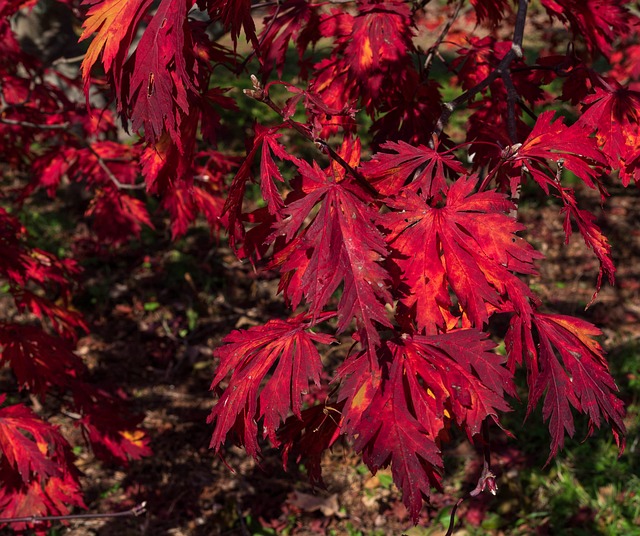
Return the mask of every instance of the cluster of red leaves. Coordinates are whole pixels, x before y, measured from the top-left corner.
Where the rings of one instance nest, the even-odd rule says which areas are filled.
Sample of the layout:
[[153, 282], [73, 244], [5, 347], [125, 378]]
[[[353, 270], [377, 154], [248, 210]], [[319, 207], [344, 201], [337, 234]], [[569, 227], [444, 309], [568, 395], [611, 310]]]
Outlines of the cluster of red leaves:
[[[522, 183], [529, 180], [560, 201], [567, 241], [575, 227], [601, 263], [596, 294], [603, 276], [615, 281], [609, 242], [562, 178], [566, 169], [606, 197], [600, 176], [617, 171], [623, 185], [640, 182], [638, 112], [640, 94], [624, 84], [634, 72], [615, 63], [614, 38], [621, 35], [631, 42], [638, 21], [622, 0], [541, 0], [538, 9], [559, 25], [548, 25], [548, 44], [532, 61], [519, 54], [528, 2], [474, 1], [459, 14], [469, 26], [483, 29], [479, 38], [451, 28], [454, 60], [445, 65], [463, 94], [448, 104], [431, 70], [438, 50], [421, 48], [415, 38], [429, 24], [423, 12], [426, 2], [365, 0], [338, 3], [297, 0], [269, 3], [260, 34], [254, 21], [259, 3], [227, 0], [159, 0], [87, 0], [80, 6], [64, 1], [84, 15], [82, 41], [91, 39], [81, 68], [82, 82], [28, 56], [16, 43], [7, 20], [24, 2], [5, 2], [0, 13], [0, 69], [3, 75], [0, 155], [17, 171], [33, 177], [28, 192], [41, 187], [53, 195], [63, 180], [81, 183], [93, 198], [86, 210], [99, 242], [120, 243], [152, 223], [142, 198], [128, 194], [139, 185], [158, 197], [171, 218], [174, 238], [201, 212], [214, 229], [226, 229], [235, 251], [280, 274], [280, 290], [295, 316], [231, 333], [217, 353], [220, 363], [211, 387], [221, 394], [208, 420], [214, 429], [211, 447], [219, 451], [231, 435], [258, 458], [261, 437], [282, 448], [285, 464], [292, 455], [306, 462], [312, 479], [321, 480], [321, 454], [341, 437], [347, 438], [373, 472], [389, 464], [414, 522], [431, 487], [439, 485], [443, 467], [441, 448], [455, 425], [474, 443], [483, 444], [482, 429], [510, 409], [507, 397], [515, 397], [514, 374], [519, 365], [527, 369], [529, 412], [540, 402], [551, 433], [551, 459], [574, 432], [572, 408], [587, 415], [590, 430], [607, 422], [622, 450], [624, 443], [623, 409], [592, 324], [545, 311], [526, 281], [541, 256], [519, 233], [525, 229], [514, 216]], [[256, 79], [248, 95], [272, 107], [283, 117], [280, 124], [256, 127], [245, 158], [228, 188], [223, 180], [238, 162], [217, 148], [224, 135], [220, 110], [237, 111], [236, 105], [215, 82], [215, 68], [244, 72], [236, 53], [241, 33], [253, 49], [264, 85]], [[324, 403], [304, 408], [301, 395], [320, 381], [323, 363], [316, 344], [327, 345], [349, 330], [355, 344], [332, 378], [330, 395]], [[80, 326], [78, 317], [65, 315], [66, 307], [45, 302], [17, 279], [16, 304], [48, 320], [63, 334]], [[132, 145], [123, 143], [108, 108], [87, 110], [95, 88], [110, 88], [122, 125], [142, 138]], [[310, 162], [282, 143], [291, 129], [314, 143], [330, 158]], [[297, 49], [299, 76], [308, 83], [305, 91], [285, 82], [267, 82], [274, 69], [282, 77], [290, 45]], [[494, 352], [488, 329], [494, 315], [507, 316], [506, 357]], [[534, 112], [557, 96], [580, 114], [570, 127], [550, 112]], [[448, 117], [462, 104], [469, 109], [465, 141], [446, 131]], [[369, 117], [374, 154], [361, 164], [359, 108]], [[247, 213], [244, 200], [247, 182], [258, 181], [265, 206]], [[92, 393], [67, 386], [82, 410], [105, 404]], [[595, 72], [590, 66], [599, 54], [615, 66], [609, 78]], [[292, 94], [282, 107], [270, 99], [269, 90], [277, 83]], [[65, 353], [63, 377], [80, 378], [77, 361]], [[47, 379], [24, 376], [24, 384], [36, 392], [48, 389]], [[220, 28], [230, 32], [233, 50], [221, 46], [212, 36]], [[83, 422], [91, 439], [102, 421], [89, 416]], [[50, 448], [46, 454], [60, 464], [67, 455], [63, 448]], [[7, 332], [2, 359], [16, 343], [15, 332]], [[87, 104], [68, 97], [78, 87], [84, 88]], [[513, 41], [496, 29], [509, 27], [515, 17]], [[560, 96], [546, 91], [556, 79], [562, 88]], [[41, 430], [38, 437], [55, 444], [55, 434]], [[322, 47], [322, 60], [311, 61], [309, 52]], [[442, 4], [449, 17], [460, 6]], [[32, 371], [51, 365], [36, 359]], [[295, 120], [301, 107], [307, 120]], [[34, 465], [21, 468], [36, 475]]]
[[[140, 419], [127, 413], [125, 399], [98, 388], [89, 381], [86, 366], [73, 351], [78, 331], [88, 329], [80, 314], [71, 307], [71, 292], [79, 269], [73, 260], [62, 260], [42, 250], [28, 246], [28, 237], [17, 219], [2, 209], [0, 213], [0, 278], [7, 289], [3, 310], [8, 311], [12, 299], [15, 310], [13, 318], [5, 317], [0, 322], [0, 364], [11, 368], [20, 391], [26, 390], [43, 401], [52, 393], [62, 397], [68, 410], [79, 415], [76, 425], [98, 456], [124, 464], [149, 454], [148, 439], [138, 425]], [[6, 405], [8, 395], [2, 392], [0, 399], [0, 448], [2, 455], [0, 463], [0, 508], [4, 517], [67, 514], [70, 506], [84, 506], [71, 447], [58, 428], [21, 403]], [[47, 296], [57, 294], [55, 301]], [[13, 528], [24, 528], [23, 522]]]

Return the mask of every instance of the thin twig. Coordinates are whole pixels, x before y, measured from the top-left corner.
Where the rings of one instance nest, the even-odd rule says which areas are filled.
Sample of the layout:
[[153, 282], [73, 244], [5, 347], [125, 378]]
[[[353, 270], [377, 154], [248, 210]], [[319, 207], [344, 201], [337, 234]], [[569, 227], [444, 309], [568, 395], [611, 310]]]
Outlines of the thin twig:
[[40, 124], [27, 121], [10, 119], [6, 118], [0, 117], [0, 123], [1, 123], [13, 126], [18, 126], [26, 128], [31, 128], [43, 130], [65, 130], [69, 128], [70, 124], [69, 122], [54, 124]]
[[461, 9], [464, 3], [464, 0], [459, 0], [454, 11], [450, 17], [433, 45], [428, 50], [424, 65], [424, 74], [425, 78], [428, 78], [431, 67], [431, 65], [439, 47], [444, 40], [453, 24], [458, 16]]
[[115, 185], [118, 189], [127, 190], [140, 190], [145, 188], [147, 186], [143, 183], [135, 184], [128, 184], [120, 182], [117, 178], [109, 168], [104, 160], [98, 153], [89, 143], [84, 144], [96, 159], [99, 166], [104, 171], [107, 176]]
[[444, 104], [442, 113], [436, 124], [434, 134], [437, 138], [441, 135], [449, 120], [453, 112], [460, 106], [473, 98], [477, 94], [485, 89], [498, 78], [503, 76], [503, 73], [507, 71], [514, 60], [523, 56], [522, 45], [528, 5], [528, 0], [519, 0], [515, 26], [511, 49], [505, 55], [496, 68], [483, 80], [451, 101]]
[[109, 179], [118, 189], [127, 190], [140, 190], [146, 187], [145, 183], [133, 184], [128, 184], [120, 182], [107, 165], [105, 161], [89, 142], [72, 130], [69, 133], [79, 140], [81, 144], [87, 148], [96, 159], [99, 166], [105, 173]]
[[146, 512], [146, 501], [145, 501], [129, 510], [121, 512], [107, 513], [81, 514], [77, 514], [50, 516], [28, 516], [13, 518], [0, 518], [0, 524], [25, 523], [38, 523], [50, 521], [62, 521], [87, 519], [110, 518], [132, 516], [139, 516]]
[[66, 58], [67, 57], [62, 57], [55, 60], [51, 63], [52, 66], [56, 66], [60, 64], [68, 64], [75, 63], [79, 62], [83, 60], [85, 56], [84, 54], [78, 56]]

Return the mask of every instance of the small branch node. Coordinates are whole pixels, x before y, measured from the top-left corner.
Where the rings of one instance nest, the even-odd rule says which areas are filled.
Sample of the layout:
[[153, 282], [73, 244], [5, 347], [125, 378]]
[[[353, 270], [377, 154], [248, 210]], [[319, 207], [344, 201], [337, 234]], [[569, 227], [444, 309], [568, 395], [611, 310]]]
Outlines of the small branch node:
[[515, 54], [517, 58], [521, 59], [523, 56], [523, 51], [521, 45], [520, 45], [516, 43], [512, 43], [511, 49]]

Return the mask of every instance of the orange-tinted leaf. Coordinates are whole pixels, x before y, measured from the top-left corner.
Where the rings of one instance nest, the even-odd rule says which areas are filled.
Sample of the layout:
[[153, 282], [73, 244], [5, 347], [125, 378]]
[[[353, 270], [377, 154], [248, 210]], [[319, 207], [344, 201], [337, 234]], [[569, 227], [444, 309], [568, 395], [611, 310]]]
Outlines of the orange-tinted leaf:
[[535, 273], [534, 260], [542, 257], [523, 239], [515, 234], [524, 227], [505, 213], [513, 206], [504, 196], [495, 192], [473, 193], [476, 178], [460, 178], [449, 189], [445, 206], [433, 206], [410, 191], [388, 201], [388, 205], [399, 210], [385, 215], [384, 222], [391, 230], [388, 243], [394, 250], [392, 257], [400, 269], [402, 278], [410, 288], [410, 294], [402, 298], [400, 314], [407, 314], [415, 323], [419, 331], [426, 330], [427, 334], [446, 329], [455, 321], [450, 312], [452, 304], [449, 293], [450, 287], [457, 297], [461, 311], [475, 327], [481, 328], [495, 310], [503, 307], [506, 295], [517, 303], [530, 297], [530, 293], [512, 272], [526, 274]]

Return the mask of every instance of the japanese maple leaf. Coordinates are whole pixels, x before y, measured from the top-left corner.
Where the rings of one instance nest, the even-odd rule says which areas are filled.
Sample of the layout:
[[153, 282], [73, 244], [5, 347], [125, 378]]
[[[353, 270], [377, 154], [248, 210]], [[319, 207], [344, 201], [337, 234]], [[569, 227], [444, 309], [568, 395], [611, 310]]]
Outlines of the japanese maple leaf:
[[361, 0], [358, 4], [359, 14], [353, 20], [353, 26], [349, 44], [345, 52], [345, 58], [350, 68], [351, 75], [353, 80], [368, 80], [368, 84], [362, 84], [371, 94], [371, 98], [377, 98], [385, 73], [407, 59], [407, 52], [413, 49], [412, 39], [413, 35], [413, 25], [409, 6], [404, 1], [392, 0], [382, 3], [370, 0]]
[[143, 127], [147, 141], [156, 141], [166, 130], [178, 148], [182, 148], [180, 125], [183, 116], [188, 115], [190, 106], [187, 92], [197, 92], [191, 74], [190, 57], [185, 31], [187, 8], [186, 0], [162, 0], [149, 25], [146, 27], [134, 54], [129, 60], [125, 69], [131, 69], [131, 76], [126, 81], [127, 85], [124, 89], [129, 93], [125, 101], [125, 109], [129, 106], [133, 130], [137, 131]]
[[361, 452], [364, 463], [374, 472], [391, 464], [392, 473], [394, 482], [403, 493], [403, 501], [407, 508], [413, 521], [417, 523], [422, 505], [422, 497], [429, 497], [431, 486], [440, 487], [440, 476], [443, 466], [442, 458], [434, 437], [430, 436], [425, 423], [419, 421], [413, 410], [415, 393], [411, 392], [407, 393], [404, 362], [403, 358], [396, 358], [392, 363], [388, 379], [384, 380], [376, 392], [370, 405], [364, 413], [358, 428], [359, 433], [352, 448]]
[[338, 403], [333, 405], [327, 404], [319, 404], [303, 410], [300, 417], [292, 416], [288, 418], [278, 432], [278, 440], [282, 447], [283, 467], [287, 468], [289, 459], [293, 454], [298, 463], [303, 461], [311, 483], [323, 484], [321, 465], [324, 452], [332, 446], [340, 436], [341, 432], [340, 427], [342, 404]]
[[553, 122], [554, 111], [547, 111], [540, 114], [532, 131], [523, 144], [518, 148], [513, 161], [520, 164], [524, 163], [538, 184], [544, 189], [545, 193], [549, 193], [549, 185], [555, 186], [555, 178], [548, 168], [540, 167], [539, 163], [549, 159], [557, 162], [561, 160], [563, 165], [586, 183], [590, 188], [595, 188], [595, 181], [600, 173], [605, 162], [602, 152], [598, 148], [594, 139], [589, 136], [579, 123], [570, 127], [565, 126], [562, 117]]
[[88, 327], [82, 316], [78, 311], [71, 308], [61, 300], [54, 302], [45, 297], [30, 291], [22, 289], [17, 289], [13, 291], [13, 295], [16, 305], [21, 311], [28, 310], [39, 318], [43, 323], [51, 325], [58, 334], [68, 340], [77, 341], [77, 330], [80, 329], [88, 333]]
[[152, 454], [149, 444], [150, 442], [148, 434], [138, 427], [144, 416], [131, 413], [127, 399], [123, 393], [113, 394], [104, 390], [93, 384], [89, 384], [82, 381], [77, 381], [72, 384], [71, 389], [75, 406], [82, 416], [78, 421], [77, 425], [82, 428], [83, 436], [88, 440], [95, 455], [100, 459], [113, 463], [114, 461], [122, 465], [127, 466], [130, 460], [135, 460]]
[[442, 97], [439, 91], [439, 85], [433, 80], [424, 80], [416, 69], [407, 69], [398, 73], [398, 82], [394, 91], [389, 92], [385, 101], [380, 107], [380, 116], [376, 117], [370, 129], [373, 136], [372, 145], [375, 149], [389, 140], [404, 140], [414, 145], [427, 143], [441, 113], [441, 107]]
[[632, 178], [636, 183], [640, 183], [640, 113], [640, 93], [626, 89], [614, 81], [604, 83], [604, 87], [598, 87], [593, 95], [588, 96], [584, 101], [583, 114], [578, 118], [578, 123], [591, 131], [595, 131], [598, 145], [605, 154], [612, 168], [619, 170], [621, 182], [626, 188]]
[[[210, 446], [217, 450], [222, 446], [228, 433], [235, 428], [247, 450], [253, 457], [258, 455], [257, 437], [258, 433], [257, 422], [264, 417], [263, 432], [277, 445], [276, 430], [292, 411], [296, 417], [301, 418], [301, 394], [308, 390], [309, 380], [319, 385], [319, 375], [323, 364], [314, 343], [330, 344], [334, 339], [327, 335], [309, 331], [315, 323], [301, 315], [288, 320], [272, 320], [263, 326], [258, 326], [245, 330], [237, 330], [225, 337], [223, 346], [216, 351], [220, 363], [210, 388], [215, 389], [229, 375], [228, 387], [224, 390], [208, 418], [208, 423], [214, 423], [214, 430]], [[330, 313], [319, 316], [317, 320], [324, 320], [334, 315]], [[271, 376], [263, 383], [268, 373], [273, 368]]]
[[251, 0], [209, 0], [207, 4], [209, 12], [215, 19], [220, 20], [226, 29], [230, 30], [235, 49], [241, 30], [244, 30], [248, 43], [250, 40], [255, 50], [259, 51], [261, 47], [256, 35], [256, 29], [252, 14], [252, 4]]
[[[0, 450], [9, 465], [17, 470], [24, 483], [28, 483], [34, 473], [44, 479], [52, 476], [63, 477], [66, 471], [65, 466], [57, 463], [65, 459], [65, 449], [68, 449], [68, 444], [57, 428], [42, 420], [29, 409], [20, 404], [0, 408]], [[0, 398], [0, 405], [5, 401], [6, 395], [2, 394]]]
[[406, 337], [399, 343], [388, 343], [392, 356], [388, 377], [383, 379], [359, 422], [354, 448], [363, 452], [363, 460], [374, 472], [390, 463], [395, 484], [403, 491], [403, 500], [415, 523], [418, 518], [423, 496], [428, 496], [430, 485], [438, 485], [442, 462], [438, 446], [447, 421], [454, 420], [472, 437], [480, 432], [482, 423], [488, 416], [497, 421], [498, 413], [509, 409], [504, 399], [505, 391], [512, 396], [515, 392], [510, 372], [503, 366], [504, 359], [490, 351], [494, 344], [486, 339], [486, 335], [476, 330], [458, 330], [443, 335]]
[[624, 6], [629, 0], [541, 0], [542, 4], [550, 15], [556, 17], [565, 23], [569, 24], [574, 35], [583, 37], [591, 53], [599, 51], [608, 56], [611, 50], [611, 44], [618, 36], [627, 34], [630, 15]]
[[278, 132], [281, 127], [266, 128], [256, 125], [256, 136], [252, 141], [252, 145], [246, 158], [238, 170], [229, 188], [227, 200], [224, 206], [223, 213], [229, 213], [230, 242], [233, 247], [236, 241], [235, 236], [244, 234], [241, 227], [242, 213], [242, 205], [247, 181], [252, 177], [252, 164], [260, 149], [261, 160], [260, 187], [270, 213], [279, 216], [283, 205], [276, 183], [283, 182], [282, 176], [273, 158], [273, 154], [282, 160], [287, 160], [299, 166], [299, 159], [288, 154], [285, 149], [277, 140], [281, 136]]
[[89, 46], [82, 64], [83, 77], [85, 93], [88, 97], [91, 70], [101, 54], [105, 72], [114, 74], [118, 87], [124, 63], [128, 55], [130, 46], [143, 17], [152, 4], [154, 0], [85, 0], [83, 5], [90, 6], [83, 24], [83, 32], [79, 41], [84, 40], [96, 34]]
[[85, 90], [88, 99], [91, 69], [102, 52], [102, 61], [106, 72], [114, 78], [116, 92], [119, 98], [118, 109], [132, 119], [132, 129], [137, 130], [143, 127], [146, 140], [156, 142], [166, 130], [178, 148], [182, 151], [180, 125], [184, 116], [188, 115], [190, 107], [188, 93], [195, 94], [195, 86], [189, 71], [193, 56], [189, 49], [189, 38], [185, 33], [187, 9], [187, 3], [183, 0], [162, 0], [131, 56], [127, 59], [133, 37], [142, 18], [153, 2], [146, 0], [135, 0], [131, 2], [120, 0], [89, 1], [90, 7], [81, 40], [97, 33], [88, 50], [82, 65]]
[[[281, 286], [294, 309], [305, 298], [311, 313], [315, 315], [320, 313], [340, 284], [343, 283], [343, 291], [338, 307], [338, 331], [344, 331], [353, 317], [365, 333], [371, 348], [380, 342], [374, 322], [390, 327], [384, 303], [391, 303], [391, 295], [387, 289], [388, 273], [380, 263], [388, 252], [382, 235], [375, 225], [377, 214], [363, 199], [367, 195], [343, 176], [344, 172], [333, 165], [325, 173], [314, 163], [313, 167], [301, 160], [299, 166], [303, 182], [303, 197], [286, 205], [282, 211], [283, 219], [275, 224], [272, 239], [282, 235], [288, 243], [287, 247], [276, 254], [272, 266], [277, 266], [286, 275]], [[315, 208], [318, 212], [306, 226], [305, 221]]]
[[[67, 474], [62, 477], [53, 476], [45, 479], [35, 478], [25, 484], [20, 485], [14, 482], [4, 482], [0, 490], [0, 509], [3, 518], [20, 518], [36, 516], [59, 515], [69, 515], [72, 506], [86, 508], [82, 496], [80, 484], [72, 474]], [[10, 525], [14, 531], [23, 531], [29, 529], [29, 533], [33, 533], [33, 524], [18, 522]], [[41, 530], [47, 526], [39, 522], [38, 526]]]
[[[602, 333], [590, 323], [573, 317], [535, 313], [532, 318], [539, 337], [538, 358], [539, 374], [535, 372], [528, 408], [529, 414], [544, 394], [543, 413], [545, 420], [549, 420], [549, 427], [552, 438], [549, 460], [563, 447], [565, 432], [572, 438], [575, 430], [571, 406], [589, 416], [589, 435], [605, 421], [610, 424], [620, 449], [624, 450], [624, 404], [615, 394], [618, 390], [608, 368], [602, 349], [594, 338]], [[529, 352], [534, 353], [536, 349], [530, 348]]]
[[153, 228], [149, 215], [143, 202], [112, 187], [108, 187], [97, 192], [85, 215], [93, 217], [93, 229], [101, 241], [112, 243], [117, 245], [139, 236], [143, 225]]
[[270, 15], [265, 18], [263, 31], [260, 37], [261, 47], [261, 55], [262, 69], [268, 74], [274, 65], [281, 78], [289, 43], [294, 40], [300, 61], [311, 43], [317, 42], [321, 36], [318, 29], [319, 21], [318, 6], [310, 3], [306, 0], [291, 0], [283, 4], [274, 6]]
[[600, 263], [600, 267], [596, 283], [596, 287], [591, 302], [587, 305], [591, 305], [595, 299], [601, 287], [603, 274], [606, 274], [611, 285], [615, 284], [615, 267], [611, 255], [611, 246], [607, 238], [596, 224], [594, 214], [586, 210], [578, 208], [577, 202], [573, 190], [569, 188], [561, 188], [560, 191], [564, 206], [561, 212], [565, 214], [563, 225], [567, 244], [572, 234], [572, 227], [571, 220], [575, 221], [579, 231], [588, 247], [593, 250]]
[[503, 195], [495, 192], [473, 193], [477, 177], [457, 179], [449, 189], [444, 207], [432, 206], [411, 191], [405, 191], [402, 195], [387, 201], [388, 206], [399, 210], [384, 216], [384, 224], [391, 229], [389, 244], [394, 250], [393, 259], [400, 269], [403, 279], [411, 290], [411, 294], [403, 297], [400, 302], [414, 319], [419, 331], [425, 330], [429, 333], [444, 329], [458, 321], [449, 311], [452, 304], [449, 293], [450, 285], [458, 299], [459, 307], [473, 326], [481, 327], [492, 313], [505, 306], [503, 295], [508, 294], [513, 303], [525, 302], [532, 296], [512, 272], [527, 274], [535, 273], [534, 260], [542, 257], [523, 239], [515, 234], [524, 227], [506, 214], [512, 205]]
[[0, 322], [0, 344], [2, 351], [0, 358], [0, 365], [9, 364], [20, 387], [28, 387], [35, 395], [43, 395], [53, 386], [65, 386], [71, 382], [82, 372], [82, 361], [73, 353], [71, 345], [67, 341], [47, 334], [42, 329], [35, 326], [11, 324]]
[[150, 456], [153, 452], [149, 446], [150, 438], [142, 429], [114, 430], [114, 426], [106, 426], [102, 423], [96, 424], [94, 415], [87, 414], [83, 416], [79, 423], [83, 430], [85, 437], [89, 442], [95, 455], [100, 459], [118, 463], [126, 467], [130, 460], [136, 460], [146, 456]]
[[185, 234], [189, 226], [195, 219], [198, 213], [203, 213], [212, 230], [220, 230], [223, 224], [222, 217], [225, 200], [220, 193], [209, 188], [196, 186], [187, 181], [179, 181], [174, 187], [167, 191], [163, 197], [163, 207], [169, 211], [172, 222], [171, 226], [172, 238], [175, 239]]
[[451, 155], [443, 154], [437, 151], [437, 147], [432, 149], [423, 145], [415, 147], [403, 141], [398, 142], [388, 142], [382, 145], [380, 149], [391, 152], [377, 152], [371, 160], [363, 164], [362, 169], [363, 174], [370, 180], [378, 192], [384, 195], [392, 195], [400, 190], [404, 186], [417, 193], [421, 192], [425, 199], [446, 191], [448, 187], [445, 177], [453, 172], [460, 174], [464, 172], [466, 168]]
[[545, 159], [555, 159], [559, 166], [565, 166], [592, 188], [600, 187], [597, 177], [605, 164], [604, 155], [597, 147], [594, 139], [588, 136], [588, 131], [579, 123], [567, 128], [560, 119], [552, 123], [554, 112], [548, 111], [540, 115], [530, 135], [521, 146], [510, 148], [516, 152], [506, 160], [508, 165], [524, 166], [547, 194], [550, 186], [556, 189], [564, 206], [562, 210], [565, 215], [564, 227], [567, 243], [571, 235], [571, 217], [576, 221], [579, 230], [586, 244], [593, 250], [600, 262], [600, 269], [594, 299], [600, 288], [603, 274], [607, 274], [609, 281], [613, 284], [615, 270], [610, 252], [610, 246], [606, 238], [595, 223], [593, 215], [578, 208], [573, 189], [562, 186], [558, 178], [552, 176], [554, 172], [544, 163]]
[[503, 20], [505, 13], [510, 11], [510, 6], [506, 0], [471, 0], [471, 3], [475, 9], [478, 20], [481, 23], [488, 20], [492, 26], [496, 27]]

